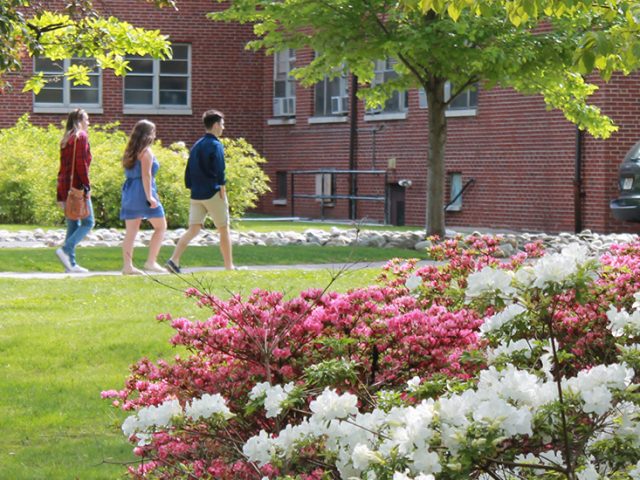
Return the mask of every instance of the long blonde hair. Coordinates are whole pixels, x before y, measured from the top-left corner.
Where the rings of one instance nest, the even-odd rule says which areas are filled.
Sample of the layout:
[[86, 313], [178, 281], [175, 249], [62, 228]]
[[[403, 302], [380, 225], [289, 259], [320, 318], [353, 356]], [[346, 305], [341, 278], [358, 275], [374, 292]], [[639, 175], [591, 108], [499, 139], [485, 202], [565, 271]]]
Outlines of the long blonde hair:
[[71, 111], [68, 115], [65, 131], [62, 138], [60, 142], [60, 148], [63, 149], [67, 144], [71, 136], [78, 133], [80, 130], [80, 124], [87, 114], [85, 110], [79, 108]]
[[122, 164], [125, 169], [129, 169], [133, 168], [138, 158], [138, 155], [151, 145], [155, 138], [155, 133], [156, 129], [155, 124], [147, 120], [140, 120], [135, 125], [132, 131], [122, 159]]

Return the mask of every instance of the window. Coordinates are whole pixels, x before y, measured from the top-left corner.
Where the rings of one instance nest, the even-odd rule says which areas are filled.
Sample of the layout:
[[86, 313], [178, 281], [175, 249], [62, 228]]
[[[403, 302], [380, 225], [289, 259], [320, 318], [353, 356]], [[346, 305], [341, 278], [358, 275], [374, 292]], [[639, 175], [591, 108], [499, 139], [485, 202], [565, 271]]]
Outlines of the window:
[[276, 171], [276, 192], [275, 197], [274, 204], [286, 204], [287, 198], [288, 180], [288, 176], [286, 171]]
[[[36, 73], [42, 72], [48, 82], [37, 95], [34, 95], [34, 110], [39, 111], [54, 110], [59, 109], [66, 111], [74, 107], [82, 107], [91, 111], [91, 107], [98, 110], [101, 106], [101, 72], [94, 59], [82, 58], [76, 58], [54, 61], [47, 58], [35, 58], [34, 69]], [[63, 75], [73, 65], [83, 65], [90, 68], [89, 79], [90, 85], [76, 85]]]
[[455, 173], [449, 173], [449, 186], [450, 188], [449, 203], [446, 208], [446, 211], [460, 211], [462, 208], [462, 195], [459, 195], [463, 188], [462, 181], [462, 174], [457, 172]]
[[293, 68], [296, 58], [295, 49], [286, 49], [274, 55], [274, 95], [273, 116], [280, 117], [295, 116], [296, 107], [295, 86], [295, 80], [289, 75]]
[[[316, 195], [326, 196], [330, 196], [335, 195], [335, 178], [334, 174], [330, 173], [315, 174], [315, 187]], [[315, 200], [319, 202], [323, 202], [326, 204], [334, 203], [334, 199], [330, 198], [318, 198]]]
[[349, 109], [349, 99], [347, 95], [347, 78], [345, 74], [331, 79], [326, 77], [320, 82], [315, 85], [315, 106], [314, 115], [318, 117], [336, 116], [345, 115]]
[[[395, 91], [390, 98], [388, 98], [382, 107], [368, 110], [366, 114], [397, 113], [403, 113], [407, 110], [408, 98], [408, 92], [404, 91], [404, 92]], [[393, 67], [397, 62], [395, 59], [389, 58], [385, 60], [377, 60], [375, 63], [375, 76], [373, 85], [379, 85], [398, 76]]]
[[[455, 116], [456, 114], [469, 115], [475, 115], [478, 102], [478, 84], [474, 84], [473, 86], [466, 89], [457, 96], [449, 105], [447, 111], [447, 116]], [[427, 102], [426, 93], [423, 88], [419, 88], [419, 108], [427, 108]], [[450, 82], [446, 82], [445, 87], [445, 101], [449, 100], [451, 96], [452, 85]]]
[[125, 112], [139, 113], [147, 111], [154, 113], [161, 113], [165, 111], [172, 113], [190, 113], [190, 46], [185, 44], [173, 44], [173, 58], [165, 60], [154, 59], [149, 56], [126, 56], [130, 69], [124, 79], [124, 102]]

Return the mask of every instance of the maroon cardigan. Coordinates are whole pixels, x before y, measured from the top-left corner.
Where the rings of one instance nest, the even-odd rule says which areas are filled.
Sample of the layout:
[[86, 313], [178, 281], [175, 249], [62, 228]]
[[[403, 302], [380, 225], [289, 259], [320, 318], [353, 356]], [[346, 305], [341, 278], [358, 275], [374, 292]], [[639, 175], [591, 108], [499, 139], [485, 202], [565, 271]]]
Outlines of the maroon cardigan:
[[74, 146], [74, 142], [77, 142], [75, 157], [76, 162], [74, 174], [73, 187], [80, 189], [83, 188], [90, 189], [89, 173], [89, 169], [92, 158], [87, 133], [84, 131], [79, 131], [77, 136], [71, 135], [68, 142], [60, 152], [60, 168], [58, 173], [57, 186], [57, 201], [66, 201], [70, 185], [70, 181]]

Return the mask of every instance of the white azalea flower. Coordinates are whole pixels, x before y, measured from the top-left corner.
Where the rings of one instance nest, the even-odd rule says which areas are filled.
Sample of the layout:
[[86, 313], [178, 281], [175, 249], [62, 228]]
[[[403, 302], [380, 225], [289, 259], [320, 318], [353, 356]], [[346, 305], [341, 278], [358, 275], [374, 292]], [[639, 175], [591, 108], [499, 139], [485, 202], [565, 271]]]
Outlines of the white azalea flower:
[[416, 376], [414, 376], [414, 377], [407, 381], [407, 388], [409, 392], [413, 392], [417, 390], [421, 382], [421, 381], [420, 377]]
[[249, 461], [257, 463], [259, 466], [263, 466], [270, 462], [272, 454], [274, 453], [274, 446], [272, 441], [264, 430], [261, 430], [259, 434], [248, 439], [243, 448], [243, 452]]
[[412, 291], [418, 288], [422, 283], [422, 279], [419, 275], [413, 274], [407, 278], [405, 282], [405, 286], [411, 291]]
[[353, 450], [351, 457], [353, 467], [358, 470], [362, 471], [366, 469], [372, 463], [378, 463], [380, 460], [374, 451], [373, 451], [366, 445], [359, 443]]
[[509, 295], [515, 291], [511, 286], [512, 278], [512, 274], [504, 270], [498, 269], [491, 267], [486, 267], [481, 270], [473, 273], [467, 278], [467, 285], [466, 296], [468, 300], [476, 297], [488, 292], [497, 292], [503, 295]]
[[328, 421], [337, 418], [344, 418], [350, 415], [357, 413], [357, 398], [354, 394], [346, 393], [340, 395], [334, 390], [327, 387], [322, 394], [310, 403], [310, 408], [317, 420], [321, 421]]
[[194, 399], [185, 407], [185, 415], [195, 420], [202, 418], [209, 418], [215, 414], [220, 414], [224, 419], [228, 419], [234, 416], [226, 405], [225, 399], [219, 394], [205, 394], [199, 399]]
[[480, 326], [480, 334], [482, 335], [501, 328], [503, 326], [509, 322], [518, 315], [521, 314], [527, 310], [521, 305], [516, 303], [509, 305], [503, 310], [485, 319], [483, 325]]

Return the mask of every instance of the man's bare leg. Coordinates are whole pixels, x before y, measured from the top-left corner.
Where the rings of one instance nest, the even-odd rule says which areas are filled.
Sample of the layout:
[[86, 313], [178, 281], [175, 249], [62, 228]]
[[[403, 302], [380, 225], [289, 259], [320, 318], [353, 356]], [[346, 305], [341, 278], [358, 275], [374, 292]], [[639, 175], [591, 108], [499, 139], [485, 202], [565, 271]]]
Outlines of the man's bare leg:
[[170, 259], [176, 266], [180, 266], [180, 260], [181, 256], [189, 244], [199, 233], [202, 227], [202, 224], [191, 224], [179, 240]]
[[232, 246], [229, 228], [229, 225], [223, 227], [219, 227], [218, 230], [220, 241], [220, 250], [223, 258], [225, 269], [229, 270], [233, 270], [234, 268], [232, 253]]

